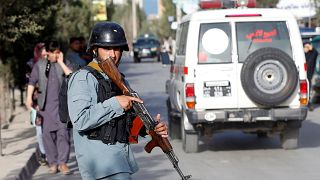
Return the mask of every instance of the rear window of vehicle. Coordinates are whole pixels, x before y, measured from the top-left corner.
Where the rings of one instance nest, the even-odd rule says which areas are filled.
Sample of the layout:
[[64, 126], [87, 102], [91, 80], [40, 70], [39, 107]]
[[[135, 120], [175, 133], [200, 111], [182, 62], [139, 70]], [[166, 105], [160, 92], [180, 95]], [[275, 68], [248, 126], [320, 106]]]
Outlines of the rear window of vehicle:
[[151, 45], [158, 45], [159, 43], [157, 40], [153, 39], [138, 39], [136, 43], [138, 45], [150, 44]]
[[207, 24], [201, 24], [200, 29], [198, 48], [198, 63], [201, 64], [224, 63], [228, 63], [232, 62], [231, 55], [231, 39], [232, 41], [231, 34], [231, 28], [229, 23], [209, 23]]
[[279, 49], [283, 51], [292, 57], [292, 50], [290, 42], [288, 30], [285, 22], [237, 22], [236, 25], [238, 54], [239, 58], [239, 62], [244, 62], [249, 55], [255, 51], [261, 48], [270, 47]]

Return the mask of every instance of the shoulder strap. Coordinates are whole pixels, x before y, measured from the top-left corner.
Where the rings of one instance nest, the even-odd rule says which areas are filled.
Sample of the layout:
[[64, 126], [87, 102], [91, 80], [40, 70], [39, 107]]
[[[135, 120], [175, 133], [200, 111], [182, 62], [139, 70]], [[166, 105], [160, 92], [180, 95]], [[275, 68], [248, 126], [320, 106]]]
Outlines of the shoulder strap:
[[110, 82], [108, 80], [104, 78], [102, 74], [94, 68], [89, 66], [84, 66], [82, 68], [88, 71], [97, 79], [99, 86], [97, 94], [98, 94], [98, 97], [97, 101], [100, 102], [104, 101], [105, 99], [109, 98], [112, 88]]
[[100, 80], [105, 78], [99, 73], [101, 72], [99, 72], [95, 69], [89, 66], [85, 66], [83, 67], [82, 68], [90, 72], [99, 82], [100, 84]]

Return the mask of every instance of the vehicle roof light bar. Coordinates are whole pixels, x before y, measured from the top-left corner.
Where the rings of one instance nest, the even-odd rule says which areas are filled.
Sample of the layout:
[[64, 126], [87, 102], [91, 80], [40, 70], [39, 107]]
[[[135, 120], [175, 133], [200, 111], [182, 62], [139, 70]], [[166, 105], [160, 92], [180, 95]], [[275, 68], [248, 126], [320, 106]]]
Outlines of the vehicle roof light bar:
[[225, 8], [229, 9], [230, 8], [243, 7], [252, 8], [256, 7], [256, 0], [200, 0], [199, 3], [200, 10], [201, 9], [218, 9]]

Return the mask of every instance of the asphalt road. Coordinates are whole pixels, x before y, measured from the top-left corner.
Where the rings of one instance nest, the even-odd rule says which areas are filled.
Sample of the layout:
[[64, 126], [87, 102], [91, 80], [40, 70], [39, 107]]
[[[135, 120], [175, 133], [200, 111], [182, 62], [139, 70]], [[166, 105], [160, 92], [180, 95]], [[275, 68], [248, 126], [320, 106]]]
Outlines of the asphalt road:
[[[191, 174], [193, 180], [237, 180], [241, 179], [252, 180], [320, 180], [320, 129], [319, 114], [320, 108], [315, 108], [314, 112], [309, 112], [308, 116], [301, 129], [299, 148], [295, 150], [282, 150], [278, 136], [266, 138], [259, 138], [255, 135], [245, 134], [236, 131], [219, 133], [211, 137], [201, 138], [200, 153], [187, 154], [183, 152], [181, 145], [181, 141], [177, 140], [170, 141], [180, 161], [179, 164], [181, 169], [186, 175]], [[130, 59], [124, 59], [120, 67], [121, 71], [125, 74], [133, 89], [139, 93], [150, 113], [154, 116], [158, 113], [160, 113], [165, 122], [167, 118], [165, 82], [169, 77], [169, 66], [164, 66], [160, 63], [156, 62], [151, 59], [143, 60], [141, 64], [136, 64]], [[149, 139], [143, 137], [138, 145], [131, 145], [140, 168], [139, 172], [133, 175], [133, 180], [164, 180], [179, 179], [179, 177], [167, 158], [158, 148], [154, 149], [151, 154], [146, 153], [143, 148]], [[52, 175], [47, 174], [47, 167], [41, 166], [34, 175], [32, 179], [81, 179], [73, 152], [72, 151], [69, 164], [73, 173], [72, 175], [64, 176], [60, 174]]]

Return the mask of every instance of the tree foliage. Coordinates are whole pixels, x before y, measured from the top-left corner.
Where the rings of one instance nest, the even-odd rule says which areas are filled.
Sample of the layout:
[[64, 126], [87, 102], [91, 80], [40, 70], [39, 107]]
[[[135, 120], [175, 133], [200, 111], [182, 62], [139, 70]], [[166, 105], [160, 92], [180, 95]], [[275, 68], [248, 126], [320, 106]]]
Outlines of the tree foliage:
[[[110, 20], [118, 23], [123, 27], [126, 33], [126, 36], [129, 43], [130, 45], [133, 41], [133, 31], [132, 26], [133, 28], [132, 15], [132, 8], [131, 1], [129, 1], [129, 3], [121, 5], [115, 5], [114, 7], [115, 11]], [[138, 32], [136, 33], [139, 35], [148, 32], [147, 27], [148, 22], [147, 22], [145, 13], [140, 9], [138, 5], [136, 6], [137, 20], [137, 28]]]
[[175, 10], [175, 6], [172, 1], [162, 0], [163, 5], [164, 9], [164, 11], [161, 17], [160, 18], [159, 27], [163, 27], [162, 28], [158, 28], [159, 30], [159, 37], [163, 39], [164, 38], [171, 36], [174, 37], [173, 31], [171, 29], [171, 21], [170, 23], [168, 17], [173, 17], [173, 20], [176, 14]]
[[5, 72], [9, 71], [5, 67], [9, 66], [14, 78], [14, 84], [22, 88], [25, 83], [25, 77], [26, 63], [33, 55], [33, 47], [37, 42], [46, 41], [52, 39], [56, 39], [66, 44], [71, 36], [81, 36], [88, 37], [92, 24], [90, 17], [90, 5], [91, 1], [85, 0], [39, 0], [35, 1], [27, 0], [1, 0], [0, 13], [0, 64], [2, 64], [0, 71]]
[[271, 8], [276, 7], [276, 3], [277, 4], [279, 0], [256, 0], [257, 6], [257, 7], [264, 8]]
[[[33, 47], [40, 37], [50, 32], [54, 32], [54, 28], [48, 25], [50, 20], [52, 20], [59, 6], [59, 2], [52, 0], [27, 1], [25, 0], [2, 0], [0, 8], [0, 19], [1, 17], [0, 26], [0, 63], [4, 65], [0, 71], [8, 73], [12, 73], [14, 79], [13, 82], [21, 88], [25, 82], [25, 78], [26, 60], [33, 56]], [[10, 67], [10, 72], [6, 67]]]
[[93, 21], [91, 21], [91, 16], [90, 5], [91, 1], [84, 0], [78, 1], [74, 1], [70, 0], [68, 1], [64, 1], [61, 6], [57, 12], [56, 21], [56, 25], [57, 31], [54, 35], [54, 38], [58, 39], [61, 43], [62, 41], [65, 46], [69, 42], [69, 38], [74, 36], [75, 37], [82, 36], [86, 38], [88, 38], [91, 28], [93, 25]]
[[[35, 2], [31, 1], [21, 0], [2, 0], [0, 8], [0, 16], [1, 20], [0, 23], [0, 41], [2, 45], [0, 48], [0, 57], [2, 61], [6, 61], [6, 57], [11, 56], [15, 54], [12, 47], [16, 47], [22, 45], [27, 48], [29, 48], [24, 45], [27, 45], [26, 42], [30, 43], [30, 40], [35, 39], [40, 36], [42, 32], [46, 30], [46, 26], [45, 22], [50, 19], [50, 15], [51, 17], [57, 9], [59, 4], [57, 1], [47, 0], [40, 0]], [[20, 50], [25, 50], [24, 48]]]

